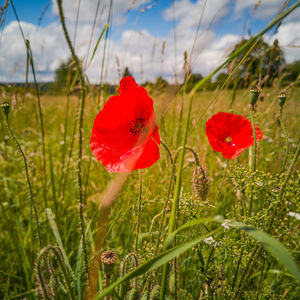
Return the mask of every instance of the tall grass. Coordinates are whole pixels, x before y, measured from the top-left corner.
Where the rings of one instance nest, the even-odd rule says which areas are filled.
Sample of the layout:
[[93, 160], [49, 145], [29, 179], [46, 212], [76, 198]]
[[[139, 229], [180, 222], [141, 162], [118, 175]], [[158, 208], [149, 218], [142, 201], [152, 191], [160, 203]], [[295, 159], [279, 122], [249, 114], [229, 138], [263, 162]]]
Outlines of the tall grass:
[[[278, 24], [299, 6], [299, 1], [286, 10], [287, 1], [269, 25], [238, 48], [214, 71], [200, 81], [187, 93], [187, 80], [181, 88], [176, 86], [161, 94], [152, 90], [162, 141], [160, 160], [151, 168], [129, 174], [111, 175], [91, 155], [88, 143], [93, 120], [106, 97], [103, 84], [106, 63], [109, 56], [109, 37], [112, 24], [113, 4], [110, 0], [107, 24], [101, 31], [90, 61], [94, 58], [98, 47], [104, 47], [99, 90], [94, 90], [75, 51], [76, 32], [72, 43], [65, 21], [62, 0], [57, 0], [59, 16], [72, 59], [65, 96], [50, 96], [40, 94], [35, 68], [35, 63], [29, 41], [23, 36], [29, 65], [33, 74], [36, 99], [2, 105], [1, 117], [0, 166], [2, 177], [0, 181], [2, 218], [0, 238], [1, 249], [0, 292], [4, 299], [30, 298], [85, 299], [296, 299], [299, 294], [300, 272], [296, 262], [299, 258], [297, 212], [299, 208], [299, 126], [297, 94], [300, 90], [294, 83], [285, 88], [287, 98], [283, 105], [276, 103], [281, 90], [279, 85], [269, 88], [264, 86], [265, 98], [249, 108], [248, 89], [238, 89], [238, 83], [234, 87], [234, 97], [228, 85], [252, 51], [256, 48], [265, 33]], [[230, 110], [250, 117], [255, 143], [249, 157], [247, 150], [235, 160], [228, 162], [212, 151], [205, 136], [204, 123], [214, 112]], [[214, 92], [202, 90], [206, 83], [218, 72], [234, 62], [235, 66], [224, 83]], [[101, 262], [101, 253], [107, 249], [117, 253], [119, 258], [109, 277]], [[80, 82], [80, 93], [77, 97], [70, 94], [77, 78]], [[255, 124], [259, 125], [264, 135], [260, 142], [256, 143]], [[192, 54], [205, 11], [206, 1], [199, 19]], [[199, 189], [201, 184], [205, 184], [205, 198], [192, 190]], [[206, 177], [194, 185], [193, 173]], [[186, 55], [187, 71], [192, 68], [191, 58]], [[39, 126], [28, 117], [36, 114]], [[71, 83], [72, 68], [78, 73]], [[12, 97], [14, 91], [7, 91], [6, 98]], [[33, 232], [37, 233], [39, 244], [36, 244]], [[77, 18], [81, 13], [79, 0]], [[176, 48], [176, 33], [174, 29], [174, 43]], [[11, 1], [17, 21], [17, 12]], [[22, 158], [15, 154], [17, 149]], [[85, 67], [89, 65], [87, 56]], [[98, 2], [95, 20], [99, 9]]]

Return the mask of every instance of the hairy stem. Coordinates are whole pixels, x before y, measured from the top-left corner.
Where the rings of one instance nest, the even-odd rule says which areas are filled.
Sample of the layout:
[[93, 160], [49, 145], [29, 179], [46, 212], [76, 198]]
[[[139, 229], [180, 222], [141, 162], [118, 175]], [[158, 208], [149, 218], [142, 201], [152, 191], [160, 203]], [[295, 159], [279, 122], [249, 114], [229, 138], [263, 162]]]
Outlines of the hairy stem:
[[86, 239], [85, 234], [84, 211], [84, 199], [83, 195], [82, 174], [82, 151], [83, 129], [83, 119], [85, 100], [85, 86], [84, 79], [81, 68], [79, 60], [72, 45], [66, 26], [62, 6], [62, 0], [57, 0], [59, 15], [65, 37], [78, 71], [79, 72], [81, 89], [81, 94], [79, 112], [79, 145], [78, 149], [77, 178], [78, 182], [79, 204], [79, 211], [81, 231], [81, 235], [83, 244], [83, 248], [85, 267], [88, 276], [89, 278], [88, 260]]
[[21, 146], [16, 137], [10, 126], [8, 116], [9, 115], [5, 114], [6, 117], [7, 127], [11, 136], [15, 142], [19, 151], [21, 154], [23, 158], [24, 167], [25, 171], [28, 189], [29, 197], [30, 202], [34, 212], [34, 217], [36, 224], [37, 234], [39, 242], [41, 248], [43, 244], [41, 234], [41, 227], [39, 222], [38, 217], [35, 200], [33, 194], [32, 186], [31, 183], [28, 170], [28, 166], [26, 157], [23, 151]]

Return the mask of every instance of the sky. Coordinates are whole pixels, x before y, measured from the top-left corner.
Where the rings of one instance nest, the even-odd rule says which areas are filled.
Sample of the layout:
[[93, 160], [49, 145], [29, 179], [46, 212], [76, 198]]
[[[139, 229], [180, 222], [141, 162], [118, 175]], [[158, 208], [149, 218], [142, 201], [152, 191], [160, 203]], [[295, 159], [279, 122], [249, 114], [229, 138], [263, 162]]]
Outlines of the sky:
[[[174, 82], [176, 77], [180, 82], [184, 75], [184, 52], [186, 51], [194, 73], [208, 74], [224, 61], [228, 54], [239, 41], [259, 32], [277, 15], [285, 1], [279, 0], [147, 0], [63, 0], [63, 7], [68, 30], [77, 54], [83, 61], [84, 70], [90, 81], [99, 84], [104, 55], [103, 81], [117, 84], [125, 68], [128, 67], [138, 83], [155, 80], [158, 76], [162, 76], [170, 82]], [[71, 56], [60, 24], [56, 0], [13, 0], [25, 38], [30, 39], [38, 81], [54, 81], [55, 70]], [[25, 81], [26, 61], [26, 49], [11, 4], [1, 17], [0, 34], [0, 82], [21, 82]], [[264, 36], [266, 42], [271, 43], [277, 38], [284, 52], [287, 63], [300, 59], [300, 6], [294, 11], [284, 20], [277, 30], [273, 29]], [[95, 46], [104, 26], [108, 22], [109, 6], [112, 5], [112, 16], [109, 28], [109, 38], [105, 48], [104, 38], [102, 39], [93, 59], [89, 64]], [[5, 0], [0, 0], [0, 7], [4, 4]], [[288, 7], [297, 2], [290, 1]], [[78, 22], [76, 23], [78, 10]], [[199, 24], [199, 31], [196, 35]]]

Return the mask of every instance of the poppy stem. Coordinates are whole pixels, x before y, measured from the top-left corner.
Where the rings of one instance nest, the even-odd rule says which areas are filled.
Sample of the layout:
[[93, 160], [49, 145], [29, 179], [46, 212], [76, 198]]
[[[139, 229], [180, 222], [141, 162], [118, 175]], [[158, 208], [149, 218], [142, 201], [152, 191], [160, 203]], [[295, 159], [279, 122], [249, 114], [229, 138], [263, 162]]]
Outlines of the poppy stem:
[[138, 240], [140, 228], [141, 219], [142, 203], [142, 173], [141, 169], [138, 170], [139, 176], [139, 192], [138, 201], [137, 217], [136, 233], [135, 246], [135, 250], [136, 256], [138, 253]]
[[[253, 154], [251, 150], [249, 153], [249, 162], [252, 173], [253, 172], [252, 176], [253, 176], [251, 188], [251, 192], [249, 210], [249, 216], [251, 216], [253, 203], [254, 191], [254, 173], [256, 169], [256, 163], [257, 145], [256, 134], [254, 116], [254, 107], [255, 106], [251, 105], [251, 111], [250, 109], [252, 127], [253, 131], [254, 145], [254, 150]], [[250, 150], [252, 148], [251, 146]]]
[[256, 132], [255, 128], [254, 113], [254, 108], [255, 107], [251, 106], [251, 120], [253, 132], [254, 144], [253, 162], [252, 167], [252, 171], [255, 171], [256, 169], [256, 162], [257, 146]]

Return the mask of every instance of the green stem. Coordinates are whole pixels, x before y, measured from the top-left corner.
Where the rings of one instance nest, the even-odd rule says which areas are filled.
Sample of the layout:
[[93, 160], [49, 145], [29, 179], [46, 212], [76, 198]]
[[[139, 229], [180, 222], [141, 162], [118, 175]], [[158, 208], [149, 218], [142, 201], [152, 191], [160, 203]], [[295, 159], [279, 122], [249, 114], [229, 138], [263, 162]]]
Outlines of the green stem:
[[139, 189], [138, 204], [138, 208], [137, 215], [138, 219], [137, 220], [136, 231], [135, 248], [135, 253], [138, 254], [138, 240], [140, 227], [141, 219], [142, 201], [142, 172], [143, 171], [139, 170]]
[[[192, 96], [189, 96], [188, 112], [186, 121], [184, 134], [182, 144], [182, 149], [180, 157], [178, 170], [175, 183], [173, 200], [170, 220], [168, 230], [168, 236], [174, 231], [176, 227], [176, 223], [178, 212], [179, 201], [181, 186], [182, 177], [184, 161], [184, 155], [185, 157], [187, 139], [188, 135], [188, 131], [190, 122], [192, 106], [193, 98]], [[164, 300], [166, 292], [167, 278], [168, 268], [168, 264], [163, 265], [163, 273], [161, 283], [160, 300]], [[167, 250], [166, 246], [164, 250]]]
[[37, 82], [36, 74], [33, 60], [33, 56], [29, 40], [25, 40], [27, 41], [25, 43], [28, 50], [29, 56], [29, 60], [31, 67], [33, 75], [34, 81], [35, 90], [37, 98], [37, 104], [40, 122], [41, 131], [42, 139], [42, 148], [43, 168], [43, 195], [46, 208], [47, 206], [48, 208], [47, 199], [47, 188], [46, 177], [47, 179], [46, 170], [46, 154], [45, 137], [45, 133], [43, 119], [43, 115], [41, 106], [40, 93]]
[[[254, 115], [254, 108], [255, 107], [251, 106], [251, 120], [253, 133], [254, 143], [254, 147], [253, 145], [254, 152], [249, 152], [249, 162], [252, 173], [252, 175], [253, 177], [256, 170], [256, 163], [257, 147], [257, 143], [255, 126]], [[254, 193], [254, 183], [255, 181], [254, 176], [252, 180], [251, 191], [250, 201], [249, 212], [249, 216], [251, 216], [253, 203]]]
[[284, 134], [286, 144], [286, 148], [284, 160], [280, 171], [278, 175], [278, 179], [284, 170], [286, 166], [289, 150], [289, 146], [288, 135], [285, 126], [283, 122], [283, 115], [282, 117], [283, 111], [283, 107], [280, 107], [280, 122], [282, 130]]
[[80, 78], [81, 94], [80, 102], [79, 119], [79, 138], [78, 157], [77, 170], [78, 168], [77, 177], [78, 182], [79, 204], [79, 211], [81, 231], [81, 235], [83, 244], [83, 248], [85, 267], [87, 273], [89, 278], [88, 260], [86, 239], [85, 234], [84, 211], [84, 206], [82, 178], [82, 151], [83, 129], [83, 119], [85, 100], [85, 86], [84, 79], [81, 68], [79, 60], [72, 45], [66, 26], [62, 6], [62, 0], [57, 0], [59, 15], [65, 37], [70, 50], [77, 69], [79, 73]]
[[[254, 268], [259, 257], [263, 250], [263, 247], [258, 244], [260, 243], [257, 243], [254, 247], [253, 249], [245, 270], [240, 282], [239, 286], [235, 294], [234, 299], [240, 299], [242, 295], [243, 291], [248, 280], [251, 275]], [[286, 185], [292, 173], [295, 164], [297, 160], [300, 153], [300, 140], [299, 138], [297, 148], [293, 157], [293, 159], [290, 165], [283, 184], [280, 190], [280, 192], [277, 199], [277, 203], [273, 209], [273, 213], [270, 218], [268, 223], [266, 232], [268, 233], [271, 231], [273, 223], [275, 219], [278, 214], [277, 208], [281, 203], [283, 199]]]
[[23, 158], [24, 166], [26, 177], [29, 195], [29, 199], [34, 212], [34, 216], [36, 224], [37, 230], [37, 234], [39, 242], [40, 247], [42, 247], [42, 241], [40, 225], [37, 212], [36, 205], [33, 195], [32, 187], [29, 175], [28, 168], [27, 160], [25, 155], [22, 149], [20, 144], [11, 128], [9, 123], [8, 114], [5, 114], [6, 117], [7, 127], [11, 136], [15, 142], [17, 146], [17, 147]]
[[254, 141], [254, 145], [253, 162], [252, 171], [255, 171], [256, 169], [256, 163], [257, 147], [256, 131], [255, 129], [254, 112], [254, 108], [255, 107], [251, 106], [251, 119], [253, 134]]
[[39, 117], [41, 130], [42, 140], [42, 147], [43, 169], [43, 195], [46, 208], [48, 206], [47, 201], [47, 194], [46, 177], [47, 179], [46, 172], [46, 160], [45, 139], [45, 132], [44, 127], [42, 110], [41, 106], [40, 93], [37, 82], [36, 74], [34, 65], [33, 56], [29, 40], [26, 39], [16, 10], [13, 1], [11, 0], [10, 2], [13, 9], [14, 14], [17, 20], [20, 31], [27, 50], [26, 74], [26, 85], [27, 87], [28, 73], [28, 66], [29, 62], [32, 70], [34, 84], [37, 100], [38, 113]]

